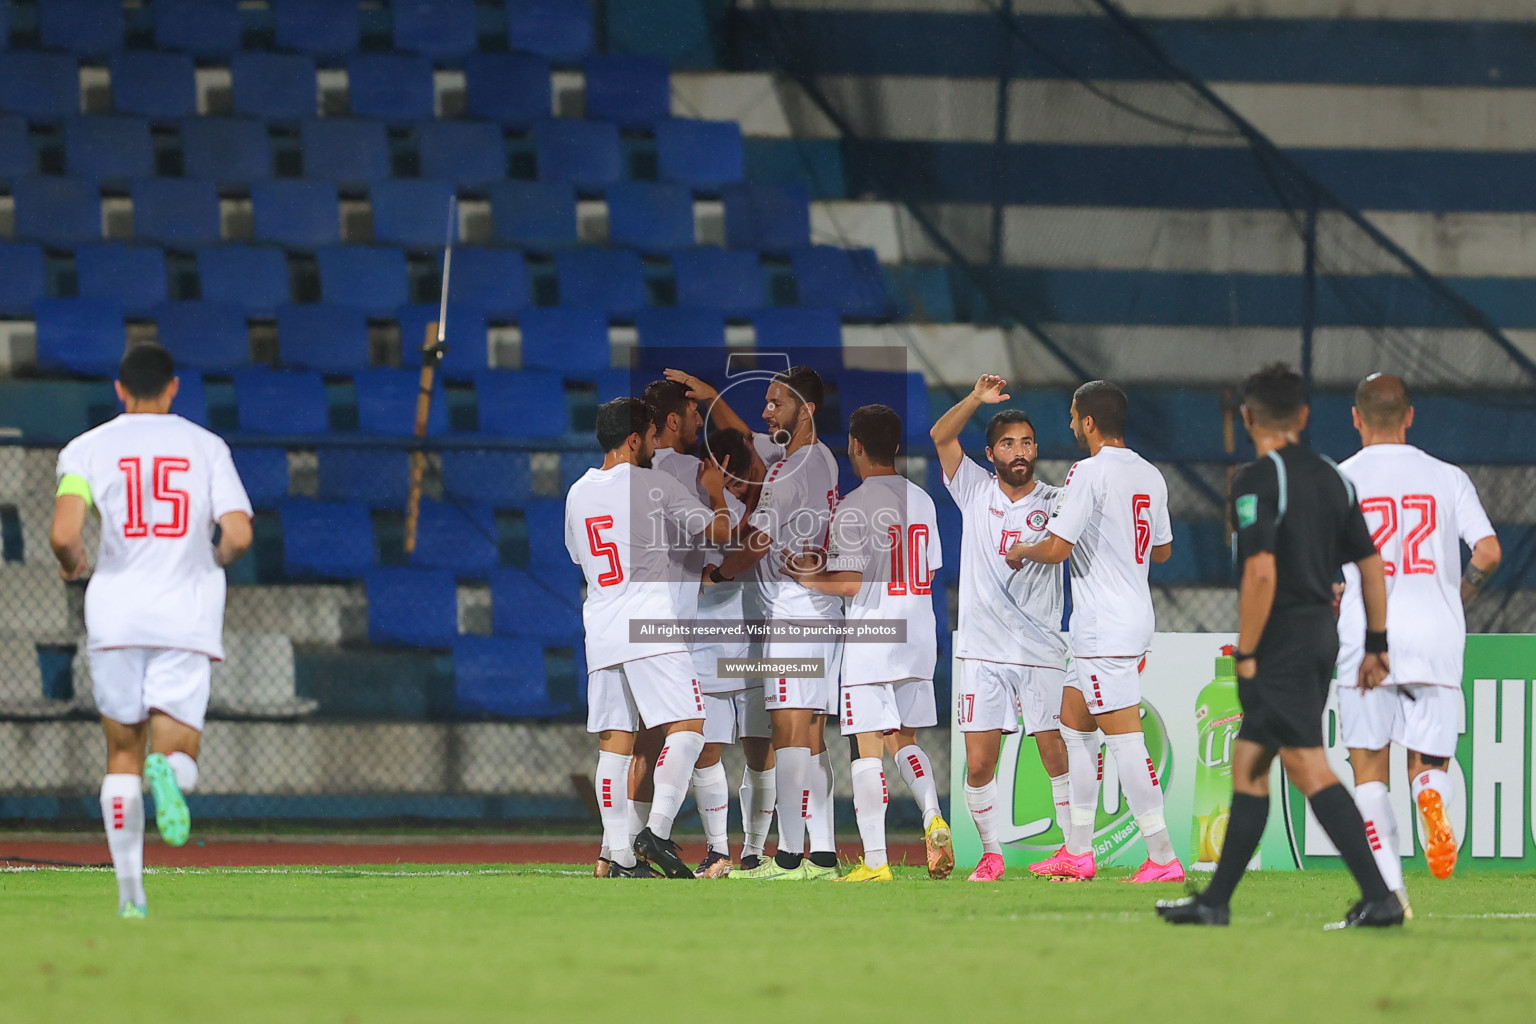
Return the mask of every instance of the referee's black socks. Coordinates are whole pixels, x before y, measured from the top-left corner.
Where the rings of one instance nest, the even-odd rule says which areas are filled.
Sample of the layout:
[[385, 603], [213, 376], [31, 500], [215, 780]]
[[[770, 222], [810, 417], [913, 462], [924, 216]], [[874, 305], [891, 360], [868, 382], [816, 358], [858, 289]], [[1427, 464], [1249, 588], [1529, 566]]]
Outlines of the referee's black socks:
[[1309, 801], [1316, 817], [1361, 888], [1363, 898], [1369, 901], [1385, 899], [1390, 893], [1376, 865], [1357, 806], [1342, 784], [1336, 782], [1314, 794]]
[[1259, 846], [1266, 824], [1270, 801], [1268, 796], [1262, 797], [1234, 792], [1226, 834], [1219, 861], [1210, 883], [1199, 897], [1199, 901], [1208, 906], [1224, 906], [1228, 904], [1232, 894]]

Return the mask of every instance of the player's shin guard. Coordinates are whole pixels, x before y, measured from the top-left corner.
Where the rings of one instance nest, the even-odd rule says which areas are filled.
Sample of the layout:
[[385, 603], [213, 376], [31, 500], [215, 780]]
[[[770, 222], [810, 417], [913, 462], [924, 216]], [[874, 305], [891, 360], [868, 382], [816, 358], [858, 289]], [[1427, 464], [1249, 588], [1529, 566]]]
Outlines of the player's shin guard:
[[119, 888], [119, 906], [130, 904], [141, 908], [146, 902], [143, 881], [144, 806], [141, 775], [114, 772], [104, 776], [100, 794], [100, 802], [107, 839]]
[[931, 762], [926, 753], [915, 743], [899, 749], [895, 755], [895, 761], [903, 779], [911, 791], [922, 814], [923, 826], [925, 831], [933, 819], [940, 814], [939, 800]]
[[1068, 853], [1078, 856], [1091, 852], [1093, 845], [1093, 827], [1099, 800], [1099, 793], [1102, 770], [1099, 735], [1097, 731], [1083, 732], [1062, 725], [1059, 730], [1067, 750], [1069, 769], [1070, 817], [1071, 827], [1067, 834], [1065, 846]]
[[1143, 733], [1137, 732], [1108, 735], [1106, 741], [1110, 754], [1114, 757], [1122, 789], [1147, 847], [1149, 858], [1157, 864], [1169, 864], [1177, 859], [1169, 835], [1164, 813], [1164, 802], [1155, 767], [1149, 755]]
[[630, 833], [628, 783], [632, 756], [603, 751], [599, 753], [598, 765], [594, 786], [603, 828], [603, 845], [609, 859], [624, 867], [633, 867], [636, 863], [633, 851], [633, 838]]
[[779, 826], [777, 858], [787, 867], [794, 867], [805, 852], [806, 820], [809, 798], [807, 787], [811, 774], [811, 754], [808, 747], [785, 747], [776, 750], [776, 798]]
[[829, 753], [824, 751], [812, 756], [806, 785], [809, 795], [806, 824], [809, 850], [814, 853], [835, 853], [835, 842], [832, 786], [833, 782]]
[[661, 839], [670, 839], [674, 820], [686, 796], [693, 769], [704, 746], [704, 738], [701, 732], [679, 731], [670, 734], [657, 758], [653, 774], [655, 792], [647, 824], [653, 834]]
[[886, 813], [888, 802], [888, 787], [881, 758], [860, 758], [852, 762], [851, 771], [856, 820], [862, 842], [864, 863], [871, 868], [879, 868], [887, 864]]
[[763, 852], [773, 817], [775, 806], [776, 769], [772, 768], [760, 772], [746, 766], [739, 792], [744, 833], [743, 857], [760, 856]]
[[725, 854], [729, 852], [727, 825], [729, 786], [723, 763], [717, 762], [708, 768], [694, 768], [692, 775], [693, 789], [709, 850]]
[[1398, 828], [1392, 808], [1387, 784], [1379, 781], [1359, 783], [1355, 788], [1354, 800], [1364, 822], [1366, 835], [1379, 870], [1388, 888], [1394, 891], [1404, 888], [1402, 863], [1398, 848]]
[[998, 838], [997, 827], [998, 813], [997, 808], [998, 790], [995, 778], [980, 787], [965, 786], [965, 800], [981, 841], [984, 853], [1001, 854], [1001, 846]]

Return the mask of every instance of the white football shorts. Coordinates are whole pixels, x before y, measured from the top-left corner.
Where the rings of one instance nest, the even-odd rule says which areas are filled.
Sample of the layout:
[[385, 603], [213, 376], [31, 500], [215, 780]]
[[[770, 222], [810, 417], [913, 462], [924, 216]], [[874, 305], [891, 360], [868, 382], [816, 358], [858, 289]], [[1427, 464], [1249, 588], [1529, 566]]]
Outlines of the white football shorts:
[[1145, 665], [1145, 655], [1138, 656], [1074, 658], [1068, 666], [1064, 685], [1080, 690], [1089, 711], [1096, 715], [1138, 706], [1141, 702], [1139, 676]]
[[88, 651], [95, 703], [103, 717], [125, 724], [136, 724], [146, 721], [151, 710], [161, 712], [200, 732], [204, 727], [210, 691], [211, 661], [208, 655], [184, 650], [136, 647]]
[[704, 697], [694, 676], [692, 663], [687, 652], [671, 652], [634, 660], [589, 672], [587, 730], [593, 734], [608, 731], [637, 732], [642, 729], [705, 717]]
[[1026, 734], [1058, 729], [1065, 673], [1062, 669], [965, 659], [961, 659], [961, 669], [955, 692], [956, 703], [954, 720], [962, 732], [999, 731], [1010, 734], [1019, 731], [1021, 718]]
[[768, 642], [763, 645], [763, 657], [779, 659], [806, 659], [823, 658], [825, 672], [820, 678], [802, 677], [767, 678], [764, 682], [765, 705], [769, 711], [791, 709], [811, 709], [830, 716], [839, 714], [838, 696], [842, 650], [842, 642], [822, 643], [798, 643]]
[[888, 733], [903, 729], [929, 728], [937, 724], [936, 701], [932, 679], [879, 684], [864, 684], [841, 687], [841, 735], [852, 736], [867, 733]]
[[707, 743], [733, 744], [744, 738], [771, 739], [771, 725], [764, 701], [764, 692], [761, 686], [754, 687], [729, 693], [704, 693], [705, 715], [703, 734]]
[[1465, 709], [1463, 691], [1458, 687], [1413, 683], [1382, 686], [1368, 691], [1355, 687], [1337, 686], [1341, 734], [1345, 746], [1350, 749], [1383, 750], [1395, 741], [1410, 750], [1432, 757], [1454, 757]]

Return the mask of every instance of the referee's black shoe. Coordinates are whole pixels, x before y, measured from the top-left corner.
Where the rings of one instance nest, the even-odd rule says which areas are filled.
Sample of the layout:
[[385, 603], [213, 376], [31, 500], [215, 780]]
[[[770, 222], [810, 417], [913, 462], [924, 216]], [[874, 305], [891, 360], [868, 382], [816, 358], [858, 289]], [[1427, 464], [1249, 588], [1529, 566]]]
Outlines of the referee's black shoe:
[[651, 863], [670, 879], [695, 879], [693, 870], [685, 863], [676, 844], [669, 839], [660, 839], [646, 826], [636, 837], [634, 844], [634, 852], [636, 856]]
[[1374, 901], [1360, 900], [1349, 910], [1342, 921], [1326, 925], [1324, 930], [1339, 930], [1349, 928], [1373, 927], [1378, 928], [1403, 926], [1404, 920], [1404, 911], [1401, 903], [1395, 894], [1389, 894], [1386, 898]]
[[1173, 900], [1158, 900], [1155, 906], [1157, 914], [1164, 920], [1174, 924], [1185, 924], [1215, 926], [1227, 926], [1230, 921], [1230, 911], [1228, 905], [1210, 906], [1201, 902], [1196, 894]]

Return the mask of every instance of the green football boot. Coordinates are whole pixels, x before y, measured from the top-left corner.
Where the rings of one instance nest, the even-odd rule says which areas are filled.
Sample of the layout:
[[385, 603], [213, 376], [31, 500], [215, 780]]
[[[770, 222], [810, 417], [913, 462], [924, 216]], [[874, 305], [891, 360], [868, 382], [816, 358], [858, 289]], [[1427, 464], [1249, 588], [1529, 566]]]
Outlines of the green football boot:
[[155, 802], [157, 827], [164, 841], [170, 846], [180, 847], [189, 840], [191, 822], [188, 808], [176, 780], [174, 772], [164, 754], [154, 753], [145, 758], [144, 773]]

